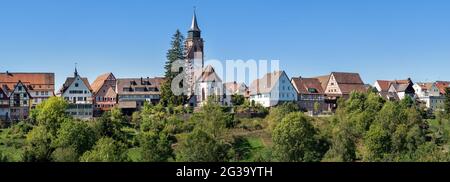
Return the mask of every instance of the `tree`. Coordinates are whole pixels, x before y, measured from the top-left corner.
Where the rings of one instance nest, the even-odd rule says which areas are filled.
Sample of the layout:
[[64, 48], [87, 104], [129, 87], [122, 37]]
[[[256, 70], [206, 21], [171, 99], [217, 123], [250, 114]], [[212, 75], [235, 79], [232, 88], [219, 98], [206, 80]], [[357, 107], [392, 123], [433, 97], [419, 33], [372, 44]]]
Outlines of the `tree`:
[[269, 125], [269, 130], [272, 131], [286, 115], [290, 114], [288, 113], [299, 111], [298, 105], [297, 105], [293, 103], [283, 103], [283, 104], [271, 109], [269, 112], [269, 114], [265, 119], [266, 121]]
[[244, 104], [245, 99], [243, 95], [239, 94], [235, 94], [231, 96], [231, 101], [234, 106], [239, 106], [243, 104]]
[[325, 161], [344, 162], [352, 162], [356, 160], [356, 150], [357, 152], [356, 143], [356, 137], [353, 125], [349, 122], [343, 121], [334, 128], [332, 132], [331, 145], [330, 150], [326, 153], [325, 157]]
[[167, 162], [169, 158], [173, 157], [173, 151], [172, 146], [171, 148], [172, 143], [169, 139], [169, 135], [162, 133], [149, 132], [145, 132], [140, 134], [140, 147], [142, 159], [142, 161], [149, 162]]
[[98, 140], [92, 150], [88, 151], [82, 155], [81, 160], [83, 162], [124, 162], [128, 161], [127, 153], [127, 149], [125, 145], [121, 142], [108, 137], [106, 137], [99, 140]]
[[181, 141], [181, 142], [177, 151], [176, 160], [180, 162], [224, 162], [229, 160], [228, 154], [229, 146], [218, 140], [215, 140], [213, 136], [206, 132], [199, 129], [195, 129], [192, 133], [188, 134], [185, 140]]
[[125, 133], [121, 130], [125, 121], [125, 120], [121, 112], [118, 108], [115, 108], [111, 111], [103, 113], [103, 115], [95, 121], [94, 126], [94, 128], [98, 136], [98, 138], [103, 137], [109, 137], [114, 139], [115, 140], [124, 142], [126, 141], [126, 137]]
[[65, 119], [70, 117], [66, 114], [66, 110], [68, 106], [68, 104], [66, 101], [59, 97], [52, 97], [47, 100], [43, 101], [41, 104], [37, 105], [34, 113], [38, 124], [45, 127], [52, 135], [56, 135], [56, 133], [60, 125]]
[[41, 125], [40, 125], [38, 126], [37, 126], [28, 133], [26, 137], [25, 143], [26, 143], [23, 156], [23, 161], [28, 162], [50, 162], [51, 160], [51, 155], [54, 149], [51, 145], [52, 141], [54, 137], [48, 130], [45, 126]]
[[233, 117], [231, 114], [227, 113], [224, 112], [222, 107], [217, 104], [208, 101], [206, 105], [202, 107], [200, 111], [196, 113], [191, 117], [191, 121], [197, 123], [196, 127], [209, 134], [215, 139], [220, 139], [223, 135], [226, 130], [227, 125], [228, 125], [233, 122]]
[[74, 152], [80, 156], [85, 152], [91, 149], [95, 143], [97, 139], [94, 129], [89, 126], [86, 122], [69, 120], [67, 120], [60, 126], [62, 127], [58, 130], [57, 137], [53, 142], [53, 145], [57, 148], [64, 148], [74, 150]]
[[61, 147], [63, 148], [58, 148], [51, 154], [52, 161], [57, 162], [79, 162], [79, 158], [80, 156], [74, 147]]
[[[172, 71], [172, 66], [175, 61], [184, 60], [184, 48], [183, 44], [184, 40], [184, 36], [182, 34], [178, 29], [173, 36], [172, 39], [171, 43], [171, 47], [168, 51], [166, 56], [167, 60], [165, 66], [165, 73], [166, 81], [162, 84], [161, 89], [161, 102], [164, 106], [173, 105], [177, 106], [183, 104], [187, 98], [183, 95], [179, 95], [181, 96], [174, 95], [174, 94], [171, 88], [171, 85], [174, 79], [179, 73], [179, 71], [175, 72]], [[181, 83], [180, 87], [181, 86], [185, 86]]]
[[319, 146], [320, 142], [316, 135], [318, 133], [311, 122], [311, 118], [306, 117], [303, 113], [295, 112], [294, 113], [288, 114], [274, 130], [273, 133], [274, 151], [274, 155], [279, 161], [286, 162], [315, 162], [320, 161], [323, 155]]
[[366, 149], [367, 148], [368, 152], [364, 159], [367, 161], [380, 161], [384, 158], [386, 154], [390, 154], [391, 149], [392, 145], [389, 131], [380, 124], [379, 125], [378, 123], [371, 126], [369, 131], [366, 134], [365, 138], [364, 139]]
[[450, 115], [450, 87], [449, 87], [445, 89], [445, 97], [444, 106], [444, 110], [445, 110], [447, 115]]

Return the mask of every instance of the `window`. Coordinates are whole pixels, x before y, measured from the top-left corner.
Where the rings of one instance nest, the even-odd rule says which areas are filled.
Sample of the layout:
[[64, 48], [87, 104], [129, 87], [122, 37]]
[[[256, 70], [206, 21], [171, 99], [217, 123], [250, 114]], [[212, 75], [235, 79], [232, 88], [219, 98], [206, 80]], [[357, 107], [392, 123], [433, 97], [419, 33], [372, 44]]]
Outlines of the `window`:
[[23, 97], [26, 98], [27, 96], [26, 92], [25, 94], [24, 92]]
[[26, 99], [25, 101], [24, 99], [23, 104], [26, 105], [27, 103]]
[[46, 93], [43, 91], [41, 91], [41, 95], [44, 95]]
[[38, 91], [35, 93], [37, 95], [35, 96], [39, 96], [39, 92]]
[[20, 91], [22, 91], [22, 86], [19, 86], [18, 89]]
[[78, 87], [80, 85], [77, 83], [75, 83], [75, 87]]

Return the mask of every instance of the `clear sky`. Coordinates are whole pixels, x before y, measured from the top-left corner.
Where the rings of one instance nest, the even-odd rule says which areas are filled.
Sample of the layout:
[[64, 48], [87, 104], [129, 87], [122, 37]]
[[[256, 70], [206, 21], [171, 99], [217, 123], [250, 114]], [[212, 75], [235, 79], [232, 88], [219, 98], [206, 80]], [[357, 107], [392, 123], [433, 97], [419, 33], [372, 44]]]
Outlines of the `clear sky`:
[[217, 59], [221, 60], [234, 59], [279, 59], [281, 68], [291, 76], [314, 76], [326, 74], [332, 71], [344, 71], [359, 72], [366, 83], [372, 83], [377, 79], [399, 79], [410, 77], [415, 81], [450, 80], [450, 1], [445, 0], [269, 0], [102, 0], [0, 0], [0, 71], [27, 72], [56, 72], [58, 88], [65, 78], [73, 74], [74, 63], [78, 62], [80, 74], [88, 77], [91, 82], [100, 74], [111, 71], [118, 77], [142, 77], [163, 75], [163, 65], [172, 34], [178, 29], [185, 33], [189, 28], [193, 10], [193, 6], [197, 6], [198, 21], [204, 37], [206, 59]]

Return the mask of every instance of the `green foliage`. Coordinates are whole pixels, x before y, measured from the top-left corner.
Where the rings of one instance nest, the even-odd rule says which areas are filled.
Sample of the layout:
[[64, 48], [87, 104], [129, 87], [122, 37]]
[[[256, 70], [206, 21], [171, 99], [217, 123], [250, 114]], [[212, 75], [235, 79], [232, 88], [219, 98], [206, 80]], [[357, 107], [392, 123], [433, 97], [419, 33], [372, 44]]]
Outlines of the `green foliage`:
[[79, 121], [67, 120], [60, 126], [62, 127], [58, 130], [57, 137], [53, 142], [53, 147], [67, 149], [60, 152], [67, 152], [68, 149], [74, 150], [74, 151], [78, 156], [82, 155], [86, 151], [90, 150], [95, 143], [97, 139], [97, 135], [95, 134], [95, 130], [91, 127], [85, 122]]
[[446, 88], [445, 93], [444, 110], [446, 113], [446, 114], [450, 116], [450, 88]]
[[172, 64], [176, 61], [180, 60], [184, 60], [184, 37], [178, 29], [174, 35], [173, 35], [171, 44], [171, 48], [168, 50], [167, 55], [167, 60], [165, 66], [165, 76], [167, 80], [162, 84], [161, 89], [161, 103], [165, 106], [171, 105], [175, 105], [176, 106], [181, 105], [187, 100], [186, 96], [182, 95], [178, 96], [173, 94], [171, 87], [173, 80], [177, 75], [179, 71], [175, 72], [172, 71]]
[[223, 136], [223, 135], [226, 130], [226, 126], [233, 122], [234, 122], [233, 117], [232, 115], [224, 112], [222, 107], [214, 103], [209, 103], [204, 106], [203, 106], [199, 112], [193, 114], [191, 118], [191, 122], [195, 122], [196, 123], [196, 127], [209, 134], [213, 137], [213, 138], [218, 139]]
[[278, 106], [271, 109], [268, 115], [265, 120], [269, 125], [269, 131], [273, 131], [281, 121], [284, 117], [290, 113], [299, 111], [298, 105], [297, 105], [293, 103], [283, 103], [283, 104]]
[[331, 145], [330, 149], [326, 154], [323, 161], [344, 162], [352, 162], [356, 160], [356, 139], [357, 141], [356, 134], [354, 128], [350, 122], [343, 122], [339, 123], [336, 127], [333, 128], [331, 140]]
[[169, 135], [162, 133], [148, 132], [144, 132], [140, 134], [140, 146], [142, 161], [149, 162], [167, 162], [169, 158], [173, 157], [173, 151], [172, 146], [171, 148], [172, 143], [169, 138]]
[[116, 108], [109, 112], [106, 112], [99, 118], [95, 121], [94, 126], [95, 131], [100, 139], [100, 137], [109, 137], [114, 139], [115, 140], [119, 141], [126, 142], [126, 137], [125, 133], [121, 130], [124, 125], [125, 121], [124, 117], [119, 109]]
[[26, 145], [24, 150], [23, 161], [28, 162], [50, 162], [51, 160], [51, 155], [54, 149], [52, 148], [51, 144], [54, 137], [48, 129], [44, 126], [39, 125], [33, 129], [27, 134], [26, 141]]
[[74, 147], [66, 147], [62, 148], [56, 148], [51, 155], [52, 161], [57, 162], [79, 162], [79, 158], [80, 156], [79, 154]]
[[199, 129], [195, 129], [192, 133], [188, 134], [185, 140], [181, 141], [178, 147], [177, 151], [176, 160], [180, 162], [225, 162], [229, 160], [228, 151], [230, 147], [226, 144], [219, 140], [217, 140], [211, 135], [207, 132], [203, 131]]
[[128, 161], [127, 150], [127, 149], [126, 145], [119, 141], [115, 141], [114, 139], [107, 137], [98, 140], [92, 150], [88, 151], [82, 155], [81, 159], [79, 159], [83, 162], [124, 162]]
[[316, 162], [321, 160], [323, 155], [320, 146], [320, 141], [317, 137], [317, 131], [311, 123], [311, 119], [303, 114], [298, 112], [293, 112], [295, 113], [288, 114], [277, 127], [273, 130], [274, 155], [279, 161], [288, 162]]
[[243, 104], [244, 104], [245, 99], [243, 95], [239, 94], [235, 94], [231, 96], [231, 103], [235, 106], [239, 106]]
[[66, 101], [59, 97], [52, 97], [48, 99], [47, 99], [37, 106], [34, 112], [35, 118], [38, 124], [46, 128], [53, 135], [55, 135], [58, 129], [60, 124], [67, 118], [70, 116], [66, 115], [66, 110], [68, 106], [68, 104]]

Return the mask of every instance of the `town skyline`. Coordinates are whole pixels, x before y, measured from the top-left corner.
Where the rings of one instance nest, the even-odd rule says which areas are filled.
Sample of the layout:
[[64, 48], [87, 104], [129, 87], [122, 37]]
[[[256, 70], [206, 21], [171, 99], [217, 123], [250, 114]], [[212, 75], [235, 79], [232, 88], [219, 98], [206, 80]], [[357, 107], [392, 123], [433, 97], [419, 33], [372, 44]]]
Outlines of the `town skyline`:
[[[0, 72], [53, 72], [56, 76], [56, 90], [63, 82], [65, 77], [72, 75], [75, 62], [77, 62], [80, 74], [92, 82], [98, 75], [108, 72], [112, 72], [119, 77], [151, 77], [162, 76], [166, 52], [169, 47], [171, 36], [177, 28], [186, 36], [192, 12], [192, 5], [196, 5], [200, 24], [206, 41], [205, 60], [214, 59], [224, 60], [233, 59], [249, 60], [254, 59], [280, 60], [280, 67], [291, 77], [309, 77], [323, 75], [333, 71], [360, 73], [365, 83], [371, 84], [380, 79], [404, 79], [409, 77], [418, 82], [442, 80], [450, 80], [446, 73], [446, 68], [450, 59], [448, 41], [450, 37], [443, 32], [450, 30], [449, 26], [441, 23], [450, 15], [442, 10], [449, 4], [440, 0], [433, 4], [423, 4], [418, 2], [364, 3], [347, 2], [342, 4], [352, 4], [351, 8], [362, 9], [345, 14], [346, 8], [340, 5], [333, 9], [334, 3], [290, 2], [279, 4], [272, 2], [257, 2], [265, 6], [256, 6], [254, 10], [248, 10], [249, 1], [233, 8], [235, 16], [223, 16], [224, 11], [218, 6], [231, 7], [231, 5], [221, 2], [217, 5], [207, 2], [194, 1], [180, 2], [173, 5], [174, 12], [165, 12], [158, 10], [157, 6], [166, 7], [170, 4], [158, 2], [151, 5], [143, 2], [132, 3], [123, 7], [118, 3], [90, 3], [81, 1], [77, 2], [57, 3], [61, 9], [48, 6], [52, 1], [40, 3], [4, 3], [2, 15], [9, 16], [14, 20], [0, 20], [6, 29], [0, 30], [3, 42], [0, 57], [1, 61]], [[440, 64], [431, 71], [422, 68], [431, 64]], [[131, 64], [146, 66], [133, 66], [133, 72], [126, 68]], [[32, 24], [27, 17], [36, 16]], [[247, 16], [256, 13], [263, 18]], [[11, 12], [12, 7], [23, 11]], [[59, 14], [61, 18], [47, 18]], [[285, 22], [292, 18], [299, 21]], [[309, 11], [298, 11], [303, 7]], [[334, 32], [325, 31], [332, 27]], [[352, 16], [361, 13], [359, 18]], [[372, 21], [365, 23], [364, 18]], [[44, 64], [32, 64], [40, 61]], [[100, 11], [92, 11], [101, 7]], [[66, 14], [59, 10], [67, 10]], [[375, 27], [379, 29], [368, 30]]]

